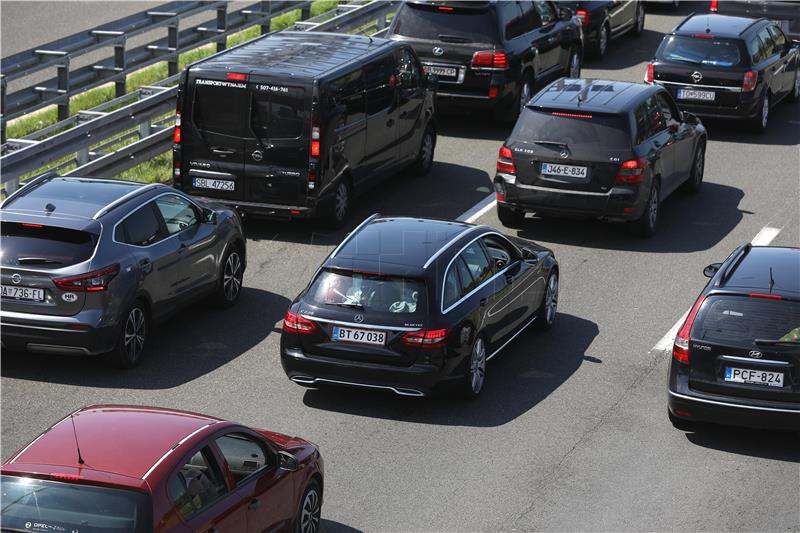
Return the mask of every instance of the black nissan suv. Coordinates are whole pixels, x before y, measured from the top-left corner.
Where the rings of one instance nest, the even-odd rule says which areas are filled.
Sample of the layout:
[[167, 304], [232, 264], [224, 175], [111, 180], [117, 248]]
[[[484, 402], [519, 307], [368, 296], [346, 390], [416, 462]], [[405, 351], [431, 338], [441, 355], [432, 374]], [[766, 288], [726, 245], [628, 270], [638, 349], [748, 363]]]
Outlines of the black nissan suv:
[[536, 89], [561, 76], [579, 77], [583, 51], [581, 23], [570, 9], [549, 1], [463, 1], [415, 0], [401, 4], [387, 34], [390, 39], [410, 44], [419, 56], [427, 72], [434, 74], [439, 78], [438, 105], [497, 111], [501, 119], [513, 120]]
[[749, 120], [753, 130], [760, 132], [766, 129], [771, 108], [785, 98], [794, 101], [800, 98], [800, 48], [785, 35], [777, 23], [764, 19], [753, 20], [749, 18], [703, 14], [689, 16], [662, 40], [653, 60], [646, 68], [645, 82], [659, 84], [666, 88], [682, 108], [700, 116]]

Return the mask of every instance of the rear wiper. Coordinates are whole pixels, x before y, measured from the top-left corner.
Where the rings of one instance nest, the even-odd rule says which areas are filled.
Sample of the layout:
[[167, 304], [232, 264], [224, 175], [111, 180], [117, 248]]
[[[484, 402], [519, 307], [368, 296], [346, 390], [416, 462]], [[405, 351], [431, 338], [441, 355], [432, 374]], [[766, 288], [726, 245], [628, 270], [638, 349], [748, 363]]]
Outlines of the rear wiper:
[[800, 342], [796, 341], [783, 340], [779, 339], [755, 339], [754, 342], [758, 345], [766, 345], [770, 346], [777, 345], [796, 346], [794, 345], [800, 346]]
[[328, 302], [329, 305], [333, 305], [342, 307], [351, 308], [362, 310], [364, 310], [364, 309], [363, 305], [358, 303], [342, 302], [338, 303]]
[[472, 42], [472, 40], [461, 36], [445, 34], [439, 34], [438, 36], [439, 40], [446, 42], [459, 43], [468, 43]]
[[63, 264], [62, 262], [54, 260], [48, 258], [38, 257], [22, 257], [17, 259], [17, 264]]
[[562, 142], [548, 141], [534, 141], [534, 144], [540, 145], [561, 147], [567, 147], [567, 144]]

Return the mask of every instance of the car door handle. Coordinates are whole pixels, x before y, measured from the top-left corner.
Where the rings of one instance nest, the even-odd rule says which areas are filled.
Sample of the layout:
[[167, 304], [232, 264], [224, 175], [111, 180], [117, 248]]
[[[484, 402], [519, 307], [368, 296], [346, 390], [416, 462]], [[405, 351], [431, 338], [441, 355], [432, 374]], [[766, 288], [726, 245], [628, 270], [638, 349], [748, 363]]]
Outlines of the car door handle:
[[216, 155], [225, 156], [232, 155], [236, 153], [236, 151], [231, 149], [213, 148], [210, 150]]
[[488, 299], [486, 298], [482, 298], [481, 300], [480, 298], [479, 305], [482, 307], [486, 306], [488, 302]]
[[386, 124], [388, 128], [393, 126], [395, 122], [394, 119], [389, 119]]
[[186, 251], [188, 248], [188, 247], [185, 243], [181, 243], [179, 247], [178, 253], [182, 253]]
[[660, 148], [662, 145], [660, 141], [653, 141], [653, 143], [656, 148]]
[[151, 260], [145, 258], [141, 260], [140, 260], [138, 264], [139, 267], [143, 273], [147, 274], [151, 272], [152, 270], [152, 265], [153, 267]]
[[510, 274], [507, 274], [505, 277], [507, 284], [512, 284], [514, 280], [514, 276]]
[[250, 501], [248, 508], [250, 510], [257, 510], [260, 506], [260, 501], [255, 498]]

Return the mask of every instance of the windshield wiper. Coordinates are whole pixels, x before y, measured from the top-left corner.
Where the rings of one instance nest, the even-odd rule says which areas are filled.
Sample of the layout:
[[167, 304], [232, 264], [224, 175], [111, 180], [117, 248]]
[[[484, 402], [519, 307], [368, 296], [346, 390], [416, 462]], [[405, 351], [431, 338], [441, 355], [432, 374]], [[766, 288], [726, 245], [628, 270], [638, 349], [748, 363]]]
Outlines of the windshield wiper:
[[469, 43], [473, 40], [460, 36], [447, 34], [439, 34], [438, 36], [439, 40], [446, 42], [457, 43]]
[[364, 310], [364, 308], [362, 304], [350, 302], [341, 302], [337, 303], [329, 302], [325, 302], [331, 305], [333, 305], [342, 307], [358, 309], [360, 310]]
[[64, 264], [60, 261], [42, 257], [22, 257], [17, 259], [17, 264]]
[[796, 341], [783, 340], [779, 339], [755, 339], [754, 342], [758, 345], [765, 345], [772, 346], [776, 345], [795, 346], [800, 346], [800, 342]]

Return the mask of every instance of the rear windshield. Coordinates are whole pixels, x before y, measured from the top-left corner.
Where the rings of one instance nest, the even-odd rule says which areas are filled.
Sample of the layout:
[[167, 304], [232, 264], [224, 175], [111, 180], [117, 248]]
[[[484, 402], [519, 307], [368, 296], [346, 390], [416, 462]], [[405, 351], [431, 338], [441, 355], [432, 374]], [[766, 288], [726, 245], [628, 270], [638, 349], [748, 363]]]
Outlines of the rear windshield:
[[527, 108], [516, 124], [511, 136], [514, 140], [532, 143], [538, 141], [563, 143], [573, 150], [583, 147], [607, 147], [613, 150], [631, 146], [628, 118], [624, 116], [570, 111]]
[[252, 130], [260, 139], [295, 139], [301, 136], [305, 125], [309, 120], [305, 112], [305, 89], [295, 87], [277, 86], [265, 84], [251, 84], [253, 101]]
[[661, 45], [656, 55], [658, 60], [675, 61], [695, 65], [718, 67], [734, 67], [743, 65], [743, 56], [740, 42], [735, 40], [701, 38], [685, 36], [669, 36]]
[[755, 346], [754, 339], [780, 341], [784, 343], [796, 343], [800, 348], [800, 302], [747, 297], [725, 296], [710, 298], [695, 322], [691, 334], [692, 339], [734, 346]]
[[21, 223], [4, 222], [0, 224], [0, 259], [3, 265], [10, 266], [20, 266], [29, 265], [41, 268], [59, 268], [79, 263], [88, 260], [93, 254], [97, 241], [97, 236], [87, 232], [45, 225]]
[[493, 12], [485, 7], [470, 7], [454, 6], [451, 11], [440, 11], [437, 7], [426, 5], [405, 4], [398, 12], [393, 33], [413, 38], [458, 43], [492, 43], [496, 41], [498, 32]]
[[242, 138], [248, 137], [247, 125], [249, 113], [248, 104], [248, 97], [245, 83], [228, 81], [197, 79], [194, 84], [194, 96], [192, 112], [193, 121], [197, 128], [205, 132]]
[[1, 519], [3, 530], [49, 533], [56, 532], [104, 533], [142, 533], [152, 530], [151, 502], [147, 495], [132, 491], [10, 476], [2, 476], [0, 480], [2, 499]]
[[308, 291], [308, 299], [315, 304], [337, 306], [370, 312], [406, 315], [419, 315], [425, 312], [426, 295], [424, 282], [418, 279], [370, 274], [337, 270], [326, 270], [321, 272]]

